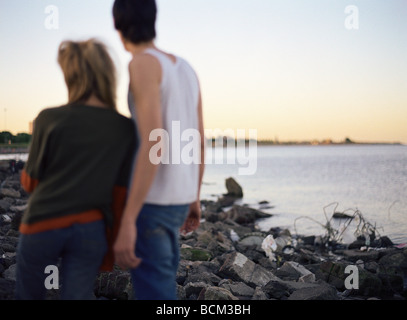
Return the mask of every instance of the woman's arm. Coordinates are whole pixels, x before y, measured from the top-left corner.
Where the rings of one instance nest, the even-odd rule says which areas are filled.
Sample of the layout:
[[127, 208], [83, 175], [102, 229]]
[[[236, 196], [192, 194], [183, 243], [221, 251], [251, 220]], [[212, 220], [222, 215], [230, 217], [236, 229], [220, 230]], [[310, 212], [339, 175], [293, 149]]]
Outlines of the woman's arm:
[[41, 111], [37, 117], [34, 122], [34, 127], [32, 136], [29, 148], [29, 153], [28, 158], [21, 173], [20, 180], [22, 186], [26, 192], [31, 193], [34, 191], [43, 175], [46, 167], [45, 162], [46, 157], [48, 148], [47, 147], [47, 142], [49, 137], [47, 136], [45, 128], [46, 124], [46, 111]]

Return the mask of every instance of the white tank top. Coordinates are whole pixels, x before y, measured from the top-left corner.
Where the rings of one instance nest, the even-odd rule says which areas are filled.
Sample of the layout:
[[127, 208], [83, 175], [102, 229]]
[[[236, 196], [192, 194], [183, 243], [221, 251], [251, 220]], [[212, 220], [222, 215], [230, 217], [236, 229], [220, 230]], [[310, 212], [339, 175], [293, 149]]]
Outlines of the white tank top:
[[[184, 59], [177, 57], [175, 64], [166, 54], [154, 49], [148, 49], [144, 52], [157, 58], [160, 63], [162, 70], [161, 95], [161, 103], [163, 119], [163, 129], [150, 136], [150, 140], [158, 142], [157, 136], [164, 136], [169, 138], [166, 150], [161, 150], [161, 160], [154, 180], [144, 203], [163, 205], [174, 205], [189, 204], [197, 200], [199, 179], [200, 145], [198, 113], [199, 86], [197, 77], [193, 69]], [[137, 128], [137, 120], [135, 115], [134, 100], [129, 89], [129, 107]], [[156, 150], [152, 150], [152, 154], [157, 154]]]

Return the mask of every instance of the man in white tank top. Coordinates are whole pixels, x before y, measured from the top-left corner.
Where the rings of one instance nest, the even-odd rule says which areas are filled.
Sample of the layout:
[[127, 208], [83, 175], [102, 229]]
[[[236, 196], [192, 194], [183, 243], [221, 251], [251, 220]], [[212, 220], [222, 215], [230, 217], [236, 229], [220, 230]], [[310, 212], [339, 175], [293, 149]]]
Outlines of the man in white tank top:
[[155, 23], [157, 10], [155, 0], [116, 0], [113, 7], [114, 22], [126, 50], [133, 55], [129, 67], [130, 82], [129, 91], [129, 107], [136, 126], [140, 144], [137, 152], [126, 206], [122, 216], [119, 232], [114, 248], [117, 265], [125, 269], [130, 268], [132, 277], [135, 298], [139, 300], [162, 300], [177, 299], [175, 279], [179, 261], [179, 229], [183, 232], [191, 232], [199, 226], [200, 216], [200, 200], [199, 196], [204, 167], [204, 135], [200, 87], [196, 74], [189, 64], [183, 59], [160, 50], [155, 46]]

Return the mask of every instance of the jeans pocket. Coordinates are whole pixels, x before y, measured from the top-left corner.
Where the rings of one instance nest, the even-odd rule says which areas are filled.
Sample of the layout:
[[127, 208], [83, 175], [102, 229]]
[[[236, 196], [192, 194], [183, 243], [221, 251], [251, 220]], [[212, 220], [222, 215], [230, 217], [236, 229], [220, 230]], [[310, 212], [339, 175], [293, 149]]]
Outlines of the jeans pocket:
[[137, 254], [141, 257], [147, 258], [151, 260], [162, 260], [170, 258], [173, 256], [173, 240], [171, 236], [171, 232], [162, 226], [156, 226], [152, 228], [147, 228], [138, 234], [137, 245]]

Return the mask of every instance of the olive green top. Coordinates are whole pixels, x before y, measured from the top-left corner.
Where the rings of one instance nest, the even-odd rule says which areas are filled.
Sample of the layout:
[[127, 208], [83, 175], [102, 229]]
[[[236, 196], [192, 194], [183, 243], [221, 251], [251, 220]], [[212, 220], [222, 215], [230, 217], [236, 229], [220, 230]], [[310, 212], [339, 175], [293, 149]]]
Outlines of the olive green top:
[[128, 186], [132, 167], [135, 148], [135, 134], [134, 125], [131, 119], [127, 118], [113, 110], [79, 104], [72, 104], [59, 107], [46, 109], [40, 112], [34, 123], [34, 129], [28, 158], [24, 169], [29, 176], [39, 182], [30, 196], [27, 209], [21, 222], [28, 224], [95, 209], [101, 209], [109, 223], [112, 219], [111, 214], [112, 195], [114, 186]]

